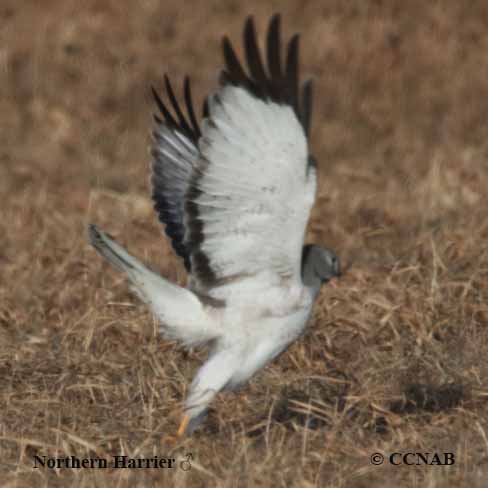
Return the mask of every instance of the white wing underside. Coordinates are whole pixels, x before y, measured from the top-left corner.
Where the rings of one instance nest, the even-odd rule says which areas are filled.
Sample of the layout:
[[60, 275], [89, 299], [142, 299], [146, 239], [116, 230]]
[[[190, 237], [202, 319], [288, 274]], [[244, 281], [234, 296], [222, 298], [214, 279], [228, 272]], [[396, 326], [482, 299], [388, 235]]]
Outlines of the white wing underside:
[[[195, 182], [199, 193], [195, 200], [202, 225], [203, 241], [200, 245], [202, 252], [207, 256], [218, 285], [204, 292], [218, 299], [229, 299], [233, 294], [252, 293], [270, 286], [287, 283], [301, 288], [301, 257], [305, 231], [311, 208], [315, 199], [316, 181], [315, 168], [308, 163], [307, 141], [302, 127], [291, 106], [258, 99], [242, 88], [226, 84], [209, 100], [210, 116], [202, 122], [202, 136], [199, 142], [200, 158], [197, 164], [198, 177]], [[197, 290], [202, 287], [194, 279], [191, 285]]]

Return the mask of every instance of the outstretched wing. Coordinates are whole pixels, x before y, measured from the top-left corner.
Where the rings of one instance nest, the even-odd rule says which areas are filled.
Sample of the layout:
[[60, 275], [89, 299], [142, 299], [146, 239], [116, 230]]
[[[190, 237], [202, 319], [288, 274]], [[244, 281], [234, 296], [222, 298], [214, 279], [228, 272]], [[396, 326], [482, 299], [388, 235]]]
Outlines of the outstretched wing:
[[190, 271], [191, 264], [188, 250], [184, 242], [185, 229], [184, 214], [184, 197], [188, 189], [190, 178], [199, 155], [197, 144], [201, 134], [193, 107], [189, 79], [185, 77], [184, 86], [184, 98], [187, 115], [185, 116], [177, 101], [169, 79], [165, 75], [165, 84], [166, 94], [174, 113], [173, 115], [153, 88], [152, 92], [162, 117], [155, 115], [156, 127], [153, 133], [154, 143], [152, 149], [152, 196], [155, 208], [175, 251], [184, 261], [186, 269]]
[[[249, 74], [241, 66], [228, 39], [224, 39], [223, 46], [226, 66], [221, 78], [221, 87], [209, 100], [209, 115], [202, 122], [199, 144], [200, 156], [192, 174], [185, 207], [188, 224], [185, 243], [190, 255], [193, 278], [192, 286], [203, 293], [219, 298], [226, 298], [227, 285], [246, 282], [246, 287], [261, 283], [282, 283], [284, 279], [294, 283], [301, 283], [301, 254], [306, 226], [315, 197], [316, 183], [315, 169], [308, 152], [307, 135], [310, 117], [311, 97], [311, 84], [305, 83], [299, 97], [298, 62], [298, 37], [294, 36], [288, 44], [285, 66], [281, 65], [280, 18], [276, 15], [271, 21], [267, 38], [267, 65], [265, 69], [258, 49], [253, 21], [248, 18], [244, 32], [245, 55]], [[256, 280], [256, 276], [264, 274], [267, 280]]]

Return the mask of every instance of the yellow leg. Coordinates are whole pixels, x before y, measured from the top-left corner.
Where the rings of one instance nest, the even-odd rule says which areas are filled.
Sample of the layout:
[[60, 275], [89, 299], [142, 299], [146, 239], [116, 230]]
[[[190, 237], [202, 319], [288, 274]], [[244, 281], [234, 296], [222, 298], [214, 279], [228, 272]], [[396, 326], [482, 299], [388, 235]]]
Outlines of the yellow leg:
[[184, 436], [187, 428], [190, 421], [190, 417], [188, 415], [184, 414], [184, 415], [178, 430], [177, 433], [177, 437], [180, 438]]
[[188, 415], [184, 414], [176, 435], [168, 435], [165, 440], [170, 445], [174, 447], [175, 446], [181, 442], [186, 432], [188, 425], [190, 421], [190, 417]]

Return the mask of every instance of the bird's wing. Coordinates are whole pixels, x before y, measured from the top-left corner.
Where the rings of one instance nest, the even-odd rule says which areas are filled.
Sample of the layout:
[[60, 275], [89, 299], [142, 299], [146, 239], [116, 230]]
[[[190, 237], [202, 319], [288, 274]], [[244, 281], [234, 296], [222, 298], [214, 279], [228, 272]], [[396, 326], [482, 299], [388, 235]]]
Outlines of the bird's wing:
[[288, 45], [286, 60], [283, 65], [280, 53], [280, 17], [274, 16], [270, 23], [267, 39], [267, 66], [263, 65], [257, 44], [253, 20], [248, 18], [244, 31], [244, 43], [248, 74], [240, 64], [228, 39], [224, 38], [223, 47], [226, 66], [221, 77], [221, 87], [209, 100], [209, 115], [202, 121], [199, 143], [200, 156], [191, 177], [185, 204], [187, 223], [185, 245], [189, 251], [192, 271], [192, 286], [203, 293], [225, 299], [224, 289], [231, 283], [253, 280], [264, 272], [272, 282], [280, 283], [284, 280], [301, 284], [301, 254], [306, 226], [315, 197], [316, 183], [315, 167], [308, 151], [307, 134], [310, 119], [311, 85], [307, 83], [300, 89], [298, 77], [298, 36], [293, 36]]
[[[155, 208], [175, 251], [184, 261], [186, 269], [190, 272], [190, 262], [189, 253], [184, 242], [185, 229], [184, 214], [184, 197], [189, 185], [190, 176], [194, 168], [199, 155], [197, 144], [201, 134], [193, 106], [189, 80], [185, 77], [184, 86], [184, 101], [187, 114], [185, 115], [177, 101], [169, 79], [165, 75], [165, 90], [169, 103], [165, 104], [154, 89], [152, 91], [161, 115], [155, 115], [156, 128], [153, 132], [152, 163], [152, 196]], [[174, 115], [170, 112], [169, 106], [173, 108]], [[205, 104], [203, 113], [207, 113]]]

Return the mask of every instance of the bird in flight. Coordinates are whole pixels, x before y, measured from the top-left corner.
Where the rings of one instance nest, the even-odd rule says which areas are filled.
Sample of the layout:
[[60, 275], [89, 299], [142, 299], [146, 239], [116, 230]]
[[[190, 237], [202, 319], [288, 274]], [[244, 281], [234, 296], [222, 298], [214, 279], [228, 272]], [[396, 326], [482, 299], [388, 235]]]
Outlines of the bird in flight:
[[240, 62], [228, 38], [224, 37], [222, 45], [224, 61], [218, 88], [205, 99], [200, 122], [195, 112], [188, 77], [184, 80], [182, 104], [178, 102], [169, 79], [165, 76], [166, 103], [152, 89], [160, 114], [156, 115], [152, 156], [152, 196], [154, 207], [177, 254], [183, 261], [188, 273], [187, 287], [181, 287], [168, 281], [148, 268], [95, 225], [89, 225], [89, 238], [95, 249], [115, 267], [127, 276], [135, 293], [146, 303], [159, 321], [162, 335], [187, 346], [210, 345], [209, 356], [191, 383], [178, 436], [190, 435], [203, 419], [210, 403], [218, 392], [238, 387], [282, 352], [303, 333], [321, 286], [340, 274], [340, 260], [329, 248], [316, 245], [304, 245], [305, 230], [316, 195], [316, 162], [309, 150], [308, 137], [312, 105], [312, 85], [310, 81], [300, 82], [298, 74], [298, 34], [289, 39], [283, 56], [280, 15], [274, 15], [269, 22], [264, 58], [259, 50], [253, 18], [247, 18], [243, 33], [245, 63]]

